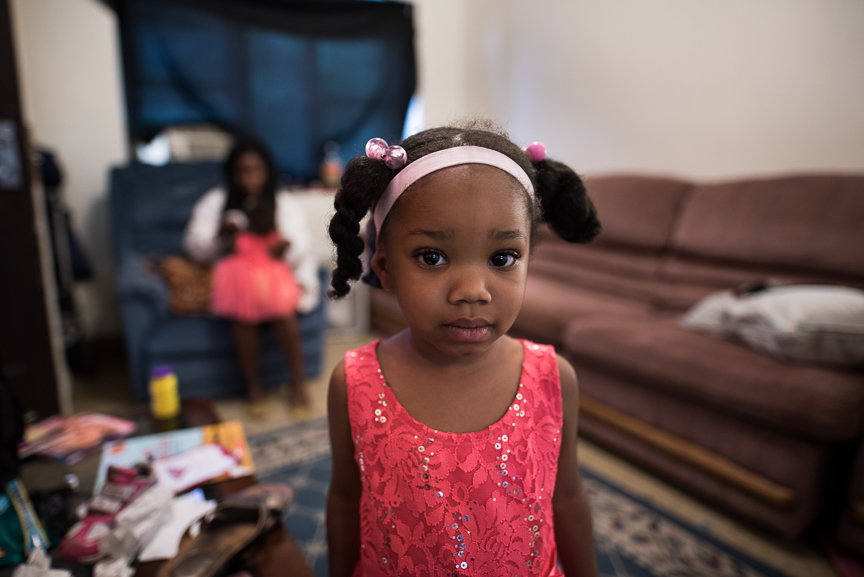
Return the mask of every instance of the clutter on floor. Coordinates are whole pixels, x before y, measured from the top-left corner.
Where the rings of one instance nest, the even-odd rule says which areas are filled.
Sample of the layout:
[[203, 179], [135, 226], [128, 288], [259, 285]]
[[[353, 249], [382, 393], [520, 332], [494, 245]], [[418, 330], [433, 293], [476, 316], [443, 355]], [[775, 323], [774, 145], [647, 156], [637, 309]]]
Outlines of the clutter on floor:
[[207, 481], [216, 481], [253, 475], [254, 469], [242, 423], [236, 420], [223, 423], [138, 437], [108, 443], [104, 446], [94, 489], [94, 493], [100, 492], [110, 466], [129, 467], [141, 462], [152, 462], [160, 484], [170, 488], [176, 493]]
[[84, 564], [94, 563], [106, 557], [123, 557], [130, 560], [151, 539], [158, 527], [165, 519], [172, 493], [159, 485], [151, 467], [145, 463], [132, 467], [110, 467], [104, 484], [96, 495], [78, 511], [79, 522], [73, 526], [62, 540], [60, 546], [60, 554], [65, 559]]
[[33, 549], [28, 558], [26, 563], [20, 564], [13, 573], [13, 577], [71, 577], [71, 571], [60, 569], [52, 569], [50, 560], [44, 549], [38, 547]]
[[199, 577], [212, 577], [232, 564], [232, 569], [240, 570], [251, 560], [237, 557], [274, 528], [293, 499], [293, 489], [283, 484], [253, 485], [220, 501], [206, 500], [201, 489], [179, 496], [160, 484], [154, 471], [146, 464], [130, 468], [111, 466], [100, 494], [92, 499], [82, 512], [82, 519], [62, 541], [60, 552], [62, 558], [84, 564], [94, 563], [94, 577], [132, 577], [135, 562], [168, 560], [159, 571], [158, 576], [193, 573]]
[[97, 413], [80, 413], [68, 418], [56, 415], [27, 426], [22, 441], [18, 446], [18, 458], [22, 459], [35, 455], [55, 458], [68, 465], [74, 464], [99, 450], [103, 443], [128, 436], [135, 432], [137, 426], [131, 421]]
[[[93, 496], [76, 508], [77, 521], [67, 530], [71, 500], [61, 498], [77, 489], [77, 478], [71, 472], [53, 495], [38, 495], [35, 508], [20, 478], [9, 482], [0, 494], [0, 566], [17, 566], [14, 577], [67, 577], [71, 572], [51, 568], [52, 557], [65, 568], [93, 564], [93, 577], [132, 577], [138, 562], [167, 560], [175, 565], [189, 562], [190, 555], [206, 555], [207, 574], [214, 574], [232, 562], [230, 574], [245, 569], [234, 557], [281, 522], [282, 514], [294, 497], [289, 486], [255, 484], [218, 502], [206, 499], [199, 485], [249, 476], [255, 471], [242, 423], [238, 421], [106, 442], [107, 437], [131, 434], [136, 426], [130, 422], [94, 414], [81, 414], [69, 419], [55, 417], [32, 426], [18, 448], [30, 456], [46, 455], [58, 459], [61, 468], [102, 446]], [[45, 515], [50, 532], [42, 525], [36, 511], [48, 511], [58, 519]], [[76, 444], [69, 437], [86, 429], [86, 440]]]
[[170, 517], [162, 526], [150, 542], [139, 554], [138, 561], [143, 562], [167, 559], [171, 559], [177, 554], [182, 536], [191, 525], [211, 512], [216, 508], [216, 501], [205, 499], [203, 491], [197, 489], [171, 499], [171, 510]]
[[254, 485], [221, 501], [213, 512], [205, 517], [199, 527], [184, 534], [177, 554], [159, 570], [158, 577], [170, 577], [174, 575], [195, 575], [199, 577], [211, 577], [220, 572], [249, 545], [275, 527], [281, 521], [283, 513], [293, 499], [293, 492], [287, 485], [279, 484]]
[[[32, 555], [34, 550], [47, 549], [49, 543], [40, 521], [33, 508], [26, 489], [21, 481], [17, 479], [13, 479], [6, 484], [0, 492], [0, 567], [22, 563]], [[40, 561], [37, 555], [33, 562], [40, 566]]]
[[[95, 563], [94, 572], [95, 577], [130, 577], [133, 572], [132, 565], [137, 560], [171, 559], [176, 555], [188, 527], [199, 519], [212, 513], [217, 506], [215, 502], [205, 500], [200, 490], [184, 495], [174, 496], [204, 483], [252, 475], [254, 471], [242, 424], [238, 420], [209, 426], [180, 430], [110, 442], [104, 445], [95, 484], [94, 495], [79, 511], [80, 520], [61, 541], [60, 554], [64, 559], [85, 564]], [[266, 523], [256, 521], [260, 533]]]

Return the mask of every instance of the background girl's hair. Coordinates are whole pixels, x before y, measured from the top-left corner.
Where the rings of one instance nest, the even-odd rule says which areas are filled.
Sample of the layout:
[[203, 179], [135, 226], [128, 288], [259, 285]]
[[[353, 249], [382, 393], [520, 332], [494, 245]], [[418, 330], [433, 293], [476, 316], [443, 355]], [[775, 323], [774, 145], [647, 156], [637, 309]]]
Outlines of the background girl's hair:
[[[600, 224], [594, 207], [579, 176], [571, 169], [562, 163], [548, 159], [535, 163], [499, 128], [485, 121], [473, 121], [460, 126], [429, 129], [408, 138], [400, 144], [406, 150], [409, 164], [431, 153], [458, 146], [479, 146], [495, 150], [509, 157], [522, 167], [534, 184], [538, 207], [532, 206], [532, 240], [538, 224], [546, 221], [565, 241], [587, 243], [600, 232]], [[388, 184], [398, 171], [387, 168], [384, 162], [362, 156], [351, 159], [343, 173], [341, 187], [335, 198], [335, 212], [329, 227], [329, 233], [336, 247], [336, 269], [333, 274], [330, 297], [340, 298], [350, 291], [349, 281], [359, 279], [364, 269], [361, 259], [365, 245], [360, 236], [360, 222], [375, 205]], [[371, 270], [364, 280], [371, 284], [380, 286]], [[388, 223], [386, 219], [380, 233], [385, 237]], [[374, 229], [369, 234], [370, 246], [374, 246]]]
[[254, 153], [262, 159], [266, 167], [267, 177], [256, 207], [258, 212], [256, 216], [260, 219], [262, 210], [269, 210], [274, 216], [274, 224], [268, 228], [272, 229], [275, 224], [275, 199], [278, 175], [272, 156], [264, 143], [254, 137], [244, 136], [237, 139], [223, 164], [223, 172], [228, 193], [225, 205], [224, 211], [232, 210], [240, 210], [249, 213], [243, 202], [247, 194], [236, 184], [237, 166], [239, 158], [246, 153]]

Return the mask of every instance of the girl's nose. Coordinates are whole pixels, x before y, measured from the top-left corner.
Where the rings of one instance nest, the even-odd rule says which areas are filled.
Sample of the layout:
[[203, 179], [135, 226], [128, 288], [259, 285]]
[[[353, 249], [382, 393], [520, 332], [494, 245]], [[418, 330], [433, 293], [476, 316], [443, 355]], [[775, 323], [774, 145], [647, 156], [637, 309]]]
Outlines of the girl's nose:
[[484, 275], [474, 267], [467, 267], [453, 270], [448, 298], [448, 302], [452, 304], [466, 303], [470, 304], [479, 303], [487, 303], [491, 301], [491, 295], [487, 288]]

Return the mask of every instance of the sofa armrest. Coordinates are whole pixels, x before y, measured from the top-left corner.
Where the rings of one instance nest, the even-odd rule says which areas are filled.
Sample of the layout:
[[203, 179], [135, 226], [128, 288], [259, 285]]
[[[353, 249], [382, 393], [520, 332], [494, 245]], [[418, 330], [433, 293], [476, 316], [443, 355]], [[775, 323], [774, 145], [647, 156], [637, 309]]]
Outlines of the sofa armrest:
[[116, 291], [121, 305], [125, 302], [131, 300], [143, 301], [153, 307], [155, 314], [163, 313], [167, 315], [169, 311], [169, 296], [168, 289], [163, 279], [157, 274], [147, 270], [145, 257], [135, 256], [124, 259], [119, 268], [116, 279]]
[[130, 255], [121, 261], [116, 277], [116, 291], [123, 318], [124, 330], [130, 373], [136, 397], [140, 400], [147, 399], [147, 373], [149, 369], [146, 360], [145, 347], [154, 329], [170, 317], [169, 296], [167, 287], [160, 275], [149, 272], [146, 267], [145, 257], [138, 255]]

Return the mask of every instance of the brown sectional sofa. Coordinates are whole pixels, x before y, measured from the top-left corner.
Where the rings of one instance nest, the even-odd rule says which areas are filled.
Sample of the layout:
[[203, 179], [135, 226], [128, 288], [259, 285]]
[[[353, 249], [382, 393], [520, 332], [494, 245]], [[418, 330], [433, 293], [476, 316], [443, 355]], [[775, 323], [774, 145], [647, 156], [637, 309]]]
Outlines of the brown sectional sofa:
[[[586, 180], [605, 231], [588, 246], [571, 246], [550, 233], [533, 253], [524, 305], [511, 333], [553, 345], [577, 367], [582, 395], [580, 432], [688, 490], [792, 539], [803, 533], [837, 494], [844, 494], [852, 457], [864, 429], [864, 372], [780, 362], [736, 342], [703, 335], [677, 326], [677, 317], [709, 293], [771, 278], [781, 281], [847, 285], [864, 289], [864, 176], [814, 175], [708, 184], [641, 176], [611, 176]], [[390, 333], [405, 326], [393, 296], [376, 289], [372, 296], [373, 325]]]

